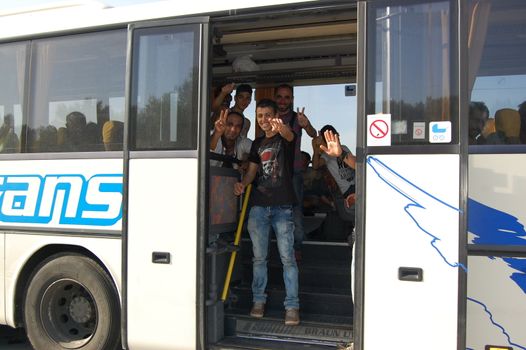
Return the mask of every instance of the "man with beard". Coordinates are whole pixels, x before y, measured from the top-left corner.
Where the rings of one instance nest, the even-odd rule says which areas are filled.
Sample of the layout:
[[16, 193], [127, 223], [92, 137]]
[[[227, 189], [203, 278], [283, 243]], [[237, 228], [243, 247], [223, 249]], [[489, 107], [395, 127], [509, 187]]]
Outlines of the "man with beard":
[[304, 108], [300, 111], [299, 107], [296, 113], [293, 110], [293, 87], [287, 84], [283, 84], [277, 87], [275, 94], [275, 100], [278, 106], [279, 116], [283, 123], [289, 126], [296, 136], [294, 157], [293, 164], [294, 164], [293, 183], [294, 190], [298, 202], [294, 207], [294, 225], [295, 223], [294, 236], [295, 242], [294, 244], [296, 261], [301, 261], [301, 248], [304, 234], [302, 206], [303, 198], [303, 176], [302, 171], [303, 167], [301, 153], [301, 145], [302, 129], [305, 129], [306, 133], [312, 138], [317, 136], [317, 133], [304, 113]]
[[[226, 155], [239, 160], [244, 161], [247, 159], [252, 142], [251, 140], [241, 135], [241, 131], [243, 127], [244, 118], [240, 113], [232, 111], [225, 110], [221, 111], [220, 116], [214, 125], [214, 130], [211, 137], [210, 144], [210, 150], [218, 154]], [[221, 162], [213, 160], [211, 162], [211, 166], [226, 166]], [[232, 166], [237, 169], [237, 163]]]

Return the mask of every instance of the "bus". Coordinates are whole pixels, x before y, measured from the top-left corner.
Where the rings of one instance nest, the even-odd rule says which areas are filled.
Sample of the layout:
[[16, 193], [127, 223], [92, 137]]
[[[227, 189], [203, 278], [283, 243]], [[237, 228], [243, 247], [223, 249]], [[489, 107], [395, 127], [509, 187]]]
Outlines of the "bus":
[[[0, 13], [0, 273], [0, 324], [24, 329], [34, 350], [188, 349], [404, 349], [469, 350], [526, 349], [526, 213], [523, 206], [526, 190], [526, 3], [522, 0], [354, 0], [298, 1], [261, 0], [245, 2], [226, 0], [213, 3], [164, 1], [112, 8], [95, 1], [56, 3], [46, 7]], [[245, 200], [233, 195], [233, 184], [241, 178], [237, 169], [213, 166], [209, 149], [213, 92], [231, 82], [251, 84], [256, 100], [273, 96], [277, 85], [287, 83], [294, 87], [295, 107], [303, 107], [315, 129], [332, 123], [356, 157], [355, 241], [352, 250], [347, 241], [348, 223], [343, 223], [329, 206], [304, 209], [305, 236], [299, 266], [301, 324], [297, 326], [284, 326], [282, 269], [272, 240], [268, 262], [267, 311], [262, 319], [251, 318], [251, 241], [242, 227], [239, 247], [232, 247]], [[253, 120], [250, 138], [260, 135], [250, 106], [245, 115]], [[304, 133], [301, 147], [310, 154], [310, 138]], [[231, 272], [228, 267], [232, 250], [238, 255]]]

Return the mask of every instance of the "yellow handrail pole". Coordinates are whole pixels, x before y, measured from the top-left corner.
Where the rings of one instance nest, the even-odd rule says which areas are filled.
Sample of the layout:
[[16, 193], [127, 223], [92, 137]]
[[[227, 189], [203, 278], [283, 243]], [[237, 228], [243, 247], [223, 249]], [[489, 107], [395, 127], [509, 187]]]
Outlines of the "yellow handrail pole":
[[[252, 186], [250, 183], [246, 188], [245, 193], [244, 199], [235, 237], [234, 242], [234, 246], [238, 246], [240, 241], [244, 220]], [[233, 251], [230, 258], [229, 265], [225, 279], [225, 281], [221, 299], [223, 302], [226, 300], [234, 265], [237, 254], [237, 251]]]

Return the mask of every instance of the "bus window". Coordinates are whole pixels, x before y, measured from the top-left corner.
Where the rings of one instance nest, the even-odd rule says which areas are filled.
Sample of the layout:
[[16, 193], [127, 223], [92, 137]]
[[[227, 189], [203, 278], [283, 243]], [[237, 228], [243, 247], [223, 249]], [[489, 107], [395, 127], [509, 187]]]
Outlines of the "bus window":
[[[300, 108], [305, 107], [305, 113], [308, 117], [311, 123], [318, 132], [324, 125], [329, 124], [333, 125], [339, 133], [341, 141], [354, 153], [356, 153], [356, 95], [352, 96], [346, 95], [346, 88], [349, 84], [331, 84], [326, 85], [298, 86], [294, 87], [294, 100], [295, 108]], [[305, 136], [302, 140], [301, 150], [312, 154], [312, 139]]]
[[25, 82], [26, 50], [27, 46], [24, 42], [17, 44], [8, 44], [0, 46], [0, 75], [3, 81], [0, 93], [0, 153], [15, 153], [20, 151], [20, 139], [23, 119], [22, 108], [23, 94]]
[[366, 93], [366, 114], [391, 114], [391, 145], [433, 144], [438, 140], [431, 140], [426, 127], [430, 122], [451, 121], [451, 143], [458, 142], [457, 110], [455, 101], [458, 94], [454, 85], [456, 71], [454, 62], [455, 48], [451, 41], [455, 34], [451, 32], [450, 2], [443, 1], [421, 4], [415, 4], [400, 6], [378, 6], [375, 13], [370, 15], [371, 31], [376, 33], [375, 44], [368, 45], [368, 55], [373, 61], [366, 76], [376, 84], [370, 84]]
[[132, 83], [132, 106], [131, 111], [132, 133], [131, 144], [133, 150], [191, 150], [197, 148], [198, 77], [197, 70], [199, 66], [198, 44], [199, 36], [192, 26], [163, 29], [139, 29], [134, 39], [134, 45], [137, 49], [133, 57], [134, 67], [134, 79]]
[[[31, 104], [27, 134], [28, 152], [79, 152], [104, 150], [102, 139], [102, 130], [105, 123], [110, 120], [123, 121], [125, 74], [126, 31], [111, 31], [109, 32], [62, 37], [34, 41], [32, 45], [32, 67]], [[122, 150], [122, 135], [120, 140], [113, 143], [119, 143]]]
[[524, 54], [526, 50], [526, 28], [524, 24], [524, 1], [483, 1], [471, 0], [470, 5], [471, 12], [468, 48], [469, 62], [469, 81], [471, 92], [471, 100], [469, 120], [469, 140], [472, 145], [480, 145], [484, 144], [495, 145], [526, 143], [526, 68]]

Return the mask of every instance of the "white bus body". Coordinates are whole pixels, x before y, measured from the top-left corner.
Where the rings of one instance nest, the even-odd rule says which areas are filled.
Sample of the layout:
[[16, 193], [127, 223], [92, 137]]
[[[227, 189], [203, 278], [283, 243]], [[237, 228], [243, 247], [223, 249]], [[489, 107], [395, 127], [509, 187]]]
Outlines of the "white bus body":
[[[333, 1], [178, 1], [171, 0], [112, 8], [97, 2], [71, 3], [0, 13], [0, 122], [0, 317], [0, 324], [24, 328], [35, 350], [87, 349], [322, 349], [339, 348], [361, 350], [396, 349], [469, 350], [526, 349], [526, 216], [523, 205], [526, 194], [526, 127], [525, 4], [519, 0]], [[267, 313], [261, 321], [247, 317], [251, 302], [251, 241], [244, 235], [226, 301], [220, 299], [241, 204], [231, 191], [240, 175], [236, 170], [210, 166], [209, 140], [213, 91], [230, 82], [251, 84], [255, 100], [273, 96], [278, 83], [313, 88], [313, 96], [323, 96], [327, 116], [308, 116], [317, 130], [336, 119], [334, 112], [347, 121], [336, 127], [356, 137], [356, 222], [344, 222], [332, 208], [304, 210], [305, 236], [300, 273], [301, 326], [293, 327], [283, 325], [281, 265], [270, 247]], [[346, 104], [335, 111], [327, 85], [346, 84], [341, 96], [353, 99], [358, 111]], [[477, 119], [473, 101], [485, 101], [490, 114]], [[355, 257], [347, 245], [348, 228], [356, 227]], [[237, 69], [232, 66], [237, 57], [252, 61], [257, 68]]]

